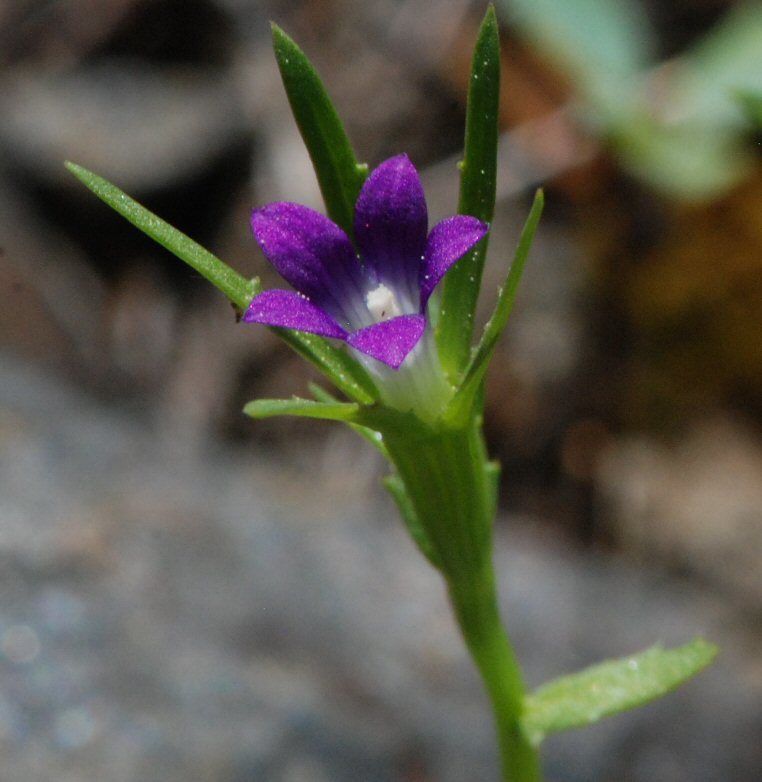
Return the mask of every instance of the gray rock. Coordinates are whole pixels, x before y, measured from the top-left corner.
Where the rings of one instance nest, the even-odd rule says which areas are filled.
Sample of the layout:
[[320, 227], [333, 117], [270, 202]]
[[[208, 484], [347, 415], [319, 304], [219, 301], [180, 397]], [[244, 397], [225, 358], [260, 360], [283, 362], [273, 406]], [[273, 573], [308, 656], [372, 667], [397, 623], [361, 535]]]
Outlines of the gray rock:
[[676, 563], [723, 587], [738, 600], [755, 607], [762, 599], [762, 447], [750, 429], [731, 419], [719, 416], [697, 424], [678, 442], [671, 445], [646, 437], [632, 437], [613, 445], [603, 454], [598, 475], [598, 492], [600, 505], [621, 545], [641, 557]]
[[250, 131], [245, 128], [233, 79], [226, 75], [189, 67], [150, 68], [138, 61], [115, 60], [75, 71], [47, 76], [10, 72], [5, 75], [0, 102], [0, 145], [11, 152], [15, 165], [32, 171], [45, 182], [72, 184], [71, 176], [62, 168], [62, 160], [72, 160], [107, 176], [129, 192], [143, 192], [193, 176], [204, 165]]

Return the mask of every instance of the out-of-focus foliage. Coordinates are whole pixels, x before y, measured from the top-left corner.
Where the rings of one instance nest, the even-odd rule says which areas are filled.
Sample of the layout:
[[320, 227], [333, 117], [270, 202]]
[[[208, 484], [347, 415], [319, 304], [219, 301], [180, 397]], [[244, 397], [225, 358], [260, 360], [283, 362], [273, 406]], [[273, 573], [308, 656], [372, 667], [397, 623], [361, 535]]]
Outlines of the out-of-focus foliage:
[[739, 104], [751, 120], [758, 128], [762, 128], [762, 84], [760, 84], [757, 92], [749, 92], [743, 91], [739, 92], [737, 96]]
[[638, 0], [500, 0], [508, 21], [571, 79], [579, 99], [579, 117], [589, 130], [607, 141], [625, 169], [673, 197], [696, 201], [716, 196], [742, 180], [751, 170], [753, 158], [744, 141], [753, 124], [751, 114], [740, 106], [737, 95], [758, 91], [762, 62], [762, 3], [746, 3], [728, 14], [713, 30], [675, 60], [659, 64], [653, 57], [655, 35]]
[[514, 25], [573, 79], [585, 98], [601, 110], [619, 101], [625, 102], [622, 87], [637, 80], [652, 58], [652, 32], [639, 4], [626, 0], [501, 0], [509, 22]]

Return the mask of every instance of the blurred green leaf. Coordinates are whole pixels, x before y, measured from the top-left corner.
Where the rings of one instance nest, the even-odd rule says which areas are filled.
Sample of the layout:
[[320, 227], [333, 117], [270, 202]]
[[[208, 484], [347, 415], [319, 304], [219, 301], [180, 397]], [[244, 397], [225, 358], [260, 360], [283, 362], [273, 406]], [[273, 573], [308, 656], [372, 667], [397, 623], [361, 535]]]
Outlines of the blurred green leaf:
[[532, 742], [538, 745], [547, 734], [590, 725], [605, 717], [645, 704], [671, 691], [710, 665], [717, 655], [717, 647], [699, 638], [681, 647], [669, 651], [657, 646], [630, 657], [604, 662], [577, 673], [559, 678], [544, 685], [526, 698], [522, 727]]
[[349, 236], [353, 236], [354, 206], [361, 187], [367, 175], [367, 166], [358, 163], [340, 119], [318, 75], [306, 56], [293, 40], [274, 23], [272, 29], [273, 46], [285, 89], [296, 121], [312, 161], [329, 217], [341, 227]]
[[515, 26], [543, 52], [556, 62], [578, 82], [587, 97], [604, 108], [619, 103], [623, 90], [648, 64], [651, 59], [654, 35], [640, 3], [629, 0], [500, 0], [507, 22]]
[[741, 3], [687, 51], [659, 67], [652, 60], [653, 33], [645, 18], [641, 0], [500, 0], [507, 19], [547, 57], [570, 76], [582, 101], [576, 108], [580, 121], [613, 149], [625, 169], [674, 198], [696, 201], [713, 198], [732, 187], [752, 170], [754, 157], [746, 145], [745, 131], [749, 120], [736, 96], [741, 93], [758, 91], [762, 64], [762, 2]]
[[724, 128], [710, 127], [704, 122], [662, 123], [642, 114], [633, 117], [620, 128], [610, 129], [609, 140], [623, 167], [671, 197], [689, 201], [697, 201], [715, 196], [736, 184], [750, 169], [751, 153], [743, 147], [737, 133]]
[[759, 92], [746, 91], [742, 90], [737, 93], [735, 97], [748, 119], [758, 128], [762, 128], [762, 86]]
[[689, 119], [714, 127], [723, 126], [737, 127], [745, 121], [735, 99], [736, 95], [744, 92], [759, 93], [762, 88], [762, 2], [742, 4], [731, 11], [678, 61], [671, 83], [669, 114], [677, 117], [680, 122]]
[[[500, 41], [494, 8], [489, 6], [482, 23], [474, 50], [468, 96], [463, 161], [461, 165], [461, 180], [458, 213], [471, 215], [489, 224], [493, 219], [496, 191], [496, 177], [500, 81]], [[467, 363], [470, 351], [474, 318], [488, 242], [488, 236], [457, 263], [445, 277], [440, 313], [446, 312], [448, 316], [439, 318], [437, 339], [441, 360], [450, 378], [457, 378]]]
[[630, 99], [636, 113], [613, 122], [608, 134], [626, 167], [670, 195], [689, 200], [698, 200], [715, 196], [736, 184], [752, 169], [754, 156], [746, 144], [745, 134], [749, 119], [737, 95], [759, 90], [762, 67], [762, 3], [744, 4], [730, 12], [696, 44], [674, 61], [649, 73], [640, 93]]

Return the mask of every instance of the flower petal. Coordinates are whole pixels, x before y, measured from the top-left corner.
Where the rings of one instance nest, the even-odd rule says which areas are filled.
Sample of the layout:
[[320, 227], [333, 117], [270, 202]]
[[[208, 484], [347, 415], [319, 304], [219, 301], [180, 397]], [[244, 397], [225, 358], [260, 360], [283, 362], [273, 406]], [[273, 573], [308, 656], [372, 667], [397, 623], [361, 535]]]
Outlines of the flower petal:
[[253, 233], [265, 256], [287, 282], [332, 316], [341, 320], [351, 320], [352, 309], [358, 304], [362, 305], [365, 288], [363, 273], [350, 240], [342, 230], [325, 216], [305, 206], [288, 202], [277, 202], [253, 211], [251, 221]]
[[366, 267], [375, 274], [378, 282], [409, 298], [414, 309], [418, 307], [418, 275], [425, 246], [428, 221], [425, 197], [419, 175], [406, 155], [400, 155], [381, 163], [369, 176], [362, 188], [356, 204], [355, 217], [355, 237]]
[[350, 346], [396, 369], [400, 366], [422, 337], [426, 323], [424, 315], [402, 315], [367, 327], [349, 335], [347, 341]]
[[425, 305], [433, 290], [451, 266], [476, 245], [488, 232], [489, 226], [476, 218], [464, 215], [456, 215], [440, 222], [431, 231], [426, 245], [420, 279], [421, 307]]
[[258, 323], [303, 331], [323, 336], [341, 339], [346, 339], [348, 333], [324, 311], [300, 295], [290, 291], [280, 290], [269, 290], [255, 296], [241, 319], [245, 322]]

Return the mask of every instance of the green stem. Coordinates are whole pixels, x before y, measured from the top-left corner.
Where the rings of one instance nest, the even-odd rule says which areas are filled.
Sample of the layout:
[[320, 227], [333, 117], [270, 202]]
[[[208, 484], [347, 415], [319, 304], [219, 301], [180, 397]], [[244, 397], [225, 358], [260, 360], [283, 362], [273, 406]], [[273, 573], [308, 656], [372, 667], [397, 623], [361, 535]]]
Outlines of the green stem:
[[538, 754], [520, 728], [519, 722], [522, 712], [525, 688], [516, 656], [500, 620], [492, 561], [487, 561], [481, 573], [473, 574], [473, 578], [448, 582], [448, 588], [452, 606], [468, 648], [482, 677], [492, 706], [498, 734], [503, 782], [537, 782], [541, 779]]
[[429, 549], [444, 576], [455, 615], [467, 646], [482, 677], [494, 712], [498, 732], [503, 782], [540, 782], [539, 756], [520, 728], [525, 689], [518, 663], [500, 619], [492, 558], [492, 537], [495, 481], [486, 454], [479, 418], [457, 428], [409, 426], [401, 432], [385, 432], [384, 443], [404, 486]]

